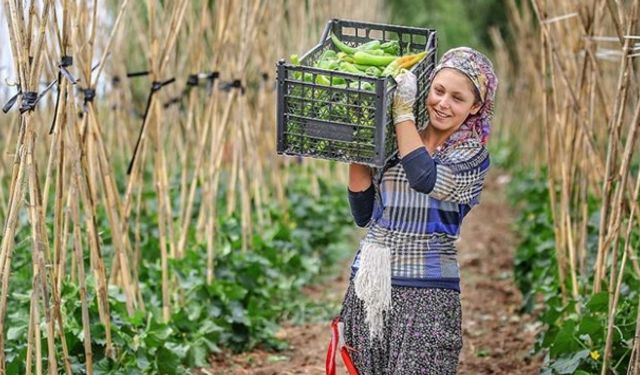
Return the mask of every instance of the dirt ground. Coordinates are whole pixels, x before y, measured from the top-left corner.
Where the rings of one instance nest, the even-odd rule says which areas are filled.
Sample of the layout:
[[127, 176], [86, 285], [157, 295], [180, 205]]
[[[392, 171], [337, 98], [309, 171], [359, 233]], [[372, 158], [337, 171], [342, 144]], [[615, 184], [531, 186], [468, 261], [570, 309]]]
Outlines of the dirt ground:
[[[492, 374], [529, 375], [537, 374], [542, 360], [530, 354], [536, 332], [539, 326], [531, 316], [518, 314], [522, 297], [513, 282], [512, 261], [517, 239], [511, 227], [514, 215], [506, 201], [504, 189], [509, 177], [495, 172], [489, 175], [479, 206], [473, 209], [464, 222], [459, 247], [459, 259], [462, 275], [462, 296], [464, 345], [460, 360], [458, 374]], [[311, 323], [300, 326], [284, 325], [280, 334], [290, 342], [289, 350], [276, 353], [259, 350], [237, 355], [225, 354], [211, 356], [211, 368], [197, 371], [201, 374], [247, 374], [266, 375], [307, 374], [324, 374], [325, 353], [330, 334], [327, 323]], [[344, 272], [325, 284], [308, 288], [305, 293], [315, 299], [335, 304], [341, 302], [347, 283], [348, 262]], [[339, 367], [338, 374], [347, 374], [343, 367]]]

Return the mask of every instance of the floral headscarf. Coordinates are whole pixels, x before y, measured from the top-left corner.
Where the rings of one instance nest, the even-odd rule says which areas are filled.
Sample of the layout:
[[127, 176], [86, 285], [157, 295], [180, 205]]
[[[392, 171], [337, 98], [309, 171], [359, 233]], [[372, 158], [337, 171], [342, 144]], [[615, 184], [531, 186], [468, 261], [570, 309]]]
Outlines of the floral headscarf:
[[470, 79], [477, 91], [482, 101], [482, 105], [479, 111], [474, 115], [470, 115], [456, 132], [451, 135], [446, 144], [456, 143], [471, 137], [475, 137], [479, 139], [482, 144], [486, 144], [490, 133], [490, 122], [493, 116], [494, 103], [498, 82], [491, 62], [485, 55], [474, 49], [467, 47], [458, 47], [448, 51], [441, 57], [440, 62], [434, 69], [429, 78], [428, 82], [431, 83], [438, 72], [445, 68], [452, 68], [458, 70]]

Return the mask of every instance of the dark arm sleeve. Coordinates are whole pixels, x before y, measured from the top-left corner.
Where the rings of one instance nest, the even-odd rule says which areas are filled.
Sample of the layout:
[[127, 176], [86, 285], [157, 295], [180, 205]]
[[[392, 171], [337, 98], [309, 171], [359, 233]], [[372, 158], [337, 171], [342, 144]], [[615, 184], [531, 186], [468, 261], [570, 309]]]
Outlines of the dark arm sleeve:
[[422, 193], [429, 194], [433, 189], [436, 182], [436, 164], [424, 147], [420, 147], [417, 149], [412, 151], [401, 159], [401, 162], [408, 180], [411, 188]]
[[370, 220], [372, 213], [374, 204], [375, 192], [375, 188], [372, 183], [365, 191], [359, 192], [353, 192], [348, 189], [348, 197], [352, 215], [356, 224], [360, 227], [364, 227]]

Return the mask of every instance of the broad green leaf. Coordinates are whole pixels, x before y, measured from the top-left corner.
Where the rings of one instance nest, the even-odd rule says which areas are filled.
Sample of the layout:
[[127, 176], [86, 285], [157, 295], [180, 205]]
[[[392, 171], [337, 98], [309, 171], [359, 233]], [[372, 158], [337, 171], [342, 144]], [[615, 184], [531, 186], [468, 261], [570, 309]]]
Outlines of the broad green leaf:
[[550, 351], [551, 357], [557, 357], [565, 353], [570, 353], [575, 351], [579, 349], [579, 346], [574, 337], [575, 322], [571, 321], [567, 321], [561, 329], [556, 336], [555, 339], [551, 345]]
[[241, 300], [247, 293], [246, 289], [239, 285], [228, 282], [223, 283], [221, 282], [216, 286], [214, 283], [214, 288], [220, 296], [224, 303], [228, 303], [230, 301], [234, 301]]
[[591, 337], [592, 340], [597, 341], [603, 337], [605, 328], [600, 320], [590, 314], [583, 316], [580, 322], [578, 331], [578, 335], [587, 334]]
[[170, 342], [166, 342], [164, 346], [166, 348], [175, 354], [181, 359], [183, 359], [186, 355], [189, 350], [190, 346], [187, 344], [181, 344]]
[[234, 301], [229, 306], [229, 307], [231, 311], [230, 321], [236, 323], [241, 323], [248, 326], [250, 325], [250, 323], [246, 315], [246, 311], [242, 305]]
[[558, 374], [574, 374], [576, 370], [579, 366], [583, 360], [589, 356], [589, 350], [581, 350], [581, 351], [568, 355], [563, 356], [556, 360], [552, 367]]
[[204, 344], [205, 344], [209, 351], [209, 352], [216, 353], [220, 353], [221, 351], [220, 347], [215, 343], [212, 341], [206, 338], [203, 338], [201, 339]]
[[608, 292], [604, 291], [604, 292], [597, 293], [592, 296], [586, 306], [588, 311], [595, 312], [607, 312], [608, 310], [609, 296]]
[[189, 321], [198, 321], [201, 315], [202, 311], [205, 306], [202, 305], [204, 304], [197, 303], [193, 303], [186, 306], [185, 307], [186, 311], [187, 309], [188, 317]]
[[160, 373], [166, 375], [171, 375], [176, 374], [178, 366], [180, 365], [180, 360], [178, 356], [165, 347], [164, 346], [159, 349], [156, 357], [156, 361], [157, 367]]
[[168, 326], [164, 326], [151, 331], [147, 335], [144, 340], [147, 347], [151, 348], [160, 347], [164, 342], [172, 333], [172, 329]]
[[94, 361], [93, 368], [93, 373], [96, 375], [105, 375], [110, 374], [112, 368], [110, 360], [108, 358], [104, 358], [95, 363]]
[[141, 350], [140, 349], [137, 353], [136, 358], [137, 365], [139, 369], [144, 370], [148, 369], [150, 366], [150, 362], [148, 356], [147, 358], [147, 353]]
[[197, 331], [199, 334], [206, 335], [217, 332], [222, 332], [223, 328], [215, 324], [212, 320], [206, 319], [199, 324]]
[[134, 312], [134, 314], [128, 317], [128, 321], [134, 326], [138, 326], [143, 324], [145, 320], [145, 312], [141, 310], [138, 310]]
[[7, 337], [6, 335], [7, 340], [16, 340], [21, 338], [25, 338], [26, 340], [26, 334], [27, 326], [18, 326], [16, 327], [12, 327], [7, 330]]
[[207, 366], [207, 356], [208, 352], [207, 347], [203, 341], [199, 341], [190, 346], [188, 357], [188, 363], [190, 367], [203, 367]]

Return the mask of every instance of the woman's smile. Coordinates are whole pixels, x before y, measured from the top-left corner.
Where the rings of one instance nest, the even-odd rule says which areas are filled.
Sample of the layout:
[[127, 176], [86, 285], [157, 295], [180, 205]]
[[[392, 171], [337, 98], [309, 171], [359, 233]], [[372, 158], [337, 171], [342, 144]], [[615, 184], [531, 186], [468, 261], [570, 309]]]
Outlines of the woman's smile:
[[428, 113], [432, 124], [432, 130], [442, 134], [440, 138], [445, 138], [452, 133], [456, 131], [469, 115], [477, 113], [481, 105], [475, 101], [474, 88], [471, 82], [465, 75], [458, 71], [450, 68], [446, 68], [437, 73], [432, 83], [432, 86], [426, 101]]
[[440, 120], [445, 120], [445, 119], [450, 117], [450, 115], [449, 115], [444, 112], [438, 110], [434, 108], [434, 112], [436, 115], [435, 117]]

